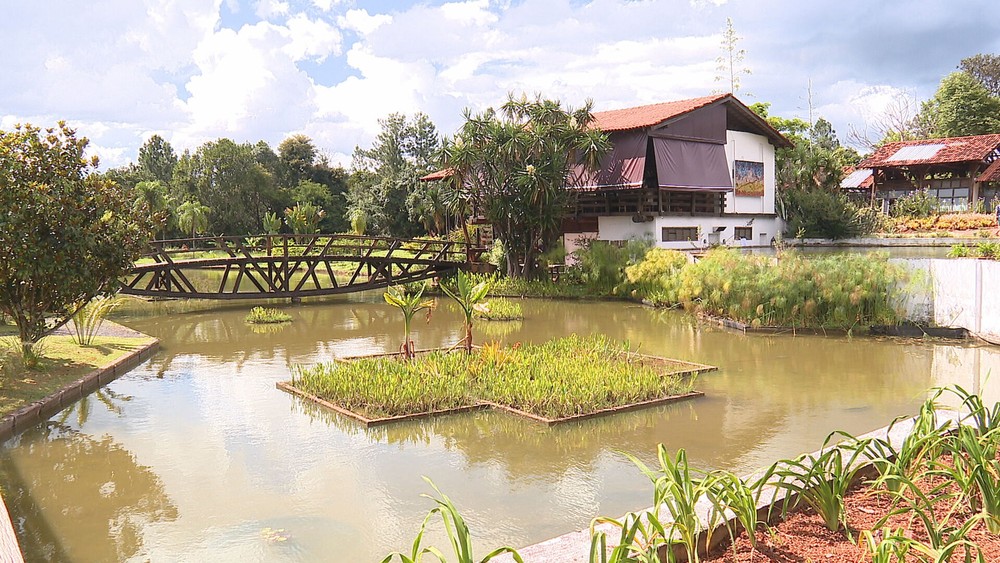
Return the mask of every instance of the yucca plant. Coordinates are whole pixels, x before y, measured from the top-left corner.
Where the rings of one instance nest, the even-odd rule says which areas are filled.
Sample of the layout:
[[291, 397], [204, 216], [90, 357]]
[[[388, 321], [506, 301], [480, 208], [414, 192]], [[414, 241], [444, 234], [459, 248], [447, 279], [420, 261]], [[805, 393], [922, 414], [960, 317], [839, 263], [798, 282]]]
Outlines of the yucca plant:
[[72, 337], [75, 343], [81, 346], [90, 346], [100, 330], [106, 317], [121, 304], [117, 297], [108, 295], [96, 297], [80, 307], [72, 317], [73, 333]]
[[[382, 559], [381, 563], [388, 563], [397, 557], [401, 563], [418, 563], [423, 560], [423, 556], [429, 554], [441, 563], [448, 562], [443, 552], [434, 546], [424, 547], [423, 540], [429, 521], [437, 514], [441, 517], [457, 563], [476, 563], [474, 556], [470, 529], [454, 504], [430, 479], [425, 476], [422, 478], [435, 490], [436, 497], [425, 494], [420, 495], [435, 502], [437, 506], [429, 511], [422, 523], [408, 555], [400, 552], [391, 553]], [[518, 563], [523, 563], [523, 559], [514, 548], [505, 546], [493, 550], [477, 562], [486, 563], [501, 554], [508, 554]]]
[[415, 292], [410, 292], [405, 289], [395, 286], [389, 287], [383, 296], [387, 303], [400, 309], [404, 317], [404, 341], [401, 350], [405, 359], [413, 359], [415, 350], [414, 344], [410, 338], [411, 324], [414, 315], [421, 310], [431, 309], [434, 304], [433, 300], [423, 300], [423, 294], [425, 286], [421, 284]]
[[465, 337], [463, 341], [466, 352], [471, 353], [473, 342], [473, 317], [477, 306], [481, 305], [490, 290], [490, 283], [484, 280], [477, 283], [467, 274], [463, 270], [459, 270], [456, 282], [456, 289], [453, 291], [444, 284], [440, 286], [442, 291], [457, 302], [465, 317]]
[[778, 479], [771, 484], [788, 492], [782, 505], [782, 511], [785, 515], [799, 501], [803, 502], [818, 514], [827, 528], [833, 532], [847, 526], [844, 504], [844, 499], [862, 465], [859, 461], [864, 447], [847, 448], [840, 446], [827, 447], [826, 443], [818, 455], [807, 454], [792, 460], [779, 461], [773, 469], [773, 473]]

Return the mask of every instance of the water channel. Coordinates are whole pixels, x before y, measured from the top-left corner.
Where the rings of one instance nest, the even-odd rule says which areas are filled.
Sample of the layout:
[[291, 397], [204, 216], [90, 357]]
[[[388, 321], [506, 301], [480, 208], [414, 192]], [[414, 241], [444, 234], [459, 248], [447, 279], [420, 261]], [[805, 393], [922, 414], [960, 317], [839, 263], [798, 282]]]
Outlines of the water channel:
[[[117, 321], [161, 339], [161, 351], [151, 360], [42, 425], [7, 442], [0, 451], [0, 483], [13, 519], [25, 530], [20, 539], [29, 561], [376, 561], [389, 551], [407, 549], [432, 502], [419, 496], [431, 490], [420, 478], [427, 475], [460, 506], [481, 547], [521, 546], [584, 527], [597, 515], [615, 516], [650, 505], [649, 482], [619, 452], [631, 452], [652, 463], [658, 443], [687, 450], [693, 464], [747, 472], [778, 459], [815, 449], [833, 429], [862, 434], [916, 409], [932, 386], [955, 382], [997, 401], [1000, 390], [987, 379], [990, 370], [1000, 372], [999, 349], [939, 341], [807, 336], [745, 336], [700, 323], [683, 313], [652, 310], [621, 302], [524, 301], [525, 322], [477, 325], [478, 340], [539, 341], [563, 334], [600, 332], [629, 341], [643, 352], [720, 366], [720, 371], [699, 378], [703, 399], [551, 428], [500, 413], [470, 413], [368, 430], [275, 389], [275, 382], [289, 379], [292, 367], [347, 355], [395, 351], [402, 336], [398, 313], [373, 293], [283, 307], [295, 320], [280, 330], [257, 332], [244, 324], [247, 303], [166, 302], [129, 305]], [[419, 347], [450, 345], [462, 337], [459, 315], [445, 300], [427, 323], [416, 322], [414, 338]]]

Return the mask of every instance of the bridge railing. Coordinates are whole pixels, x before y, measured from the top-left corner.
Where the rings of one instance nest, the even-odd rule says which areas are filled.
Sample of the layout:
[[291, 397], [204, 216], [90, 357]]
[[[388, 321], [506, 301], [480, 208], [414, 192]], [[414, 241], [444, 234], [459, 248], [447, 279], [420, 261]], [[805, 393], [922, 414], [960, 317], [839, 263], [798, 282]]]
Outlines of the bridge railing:
[[390, 252], [398, 256], [408, 256], [415, 259], [432, 259], [439, 262], [468, 263], [479, 261], [485, 249], [464, 242], [423, 238], [403, 239], [387, 237], [341, 234], [311, 234], [307, 235], [277, 234], [254, 236], [219, 236], [158, 240], [150, 242], [150, 249], [141, 258], [151, 259], [155, 262], [213, 257], [262, 256], [293, 258], [307, 256], [355, 257], [362, 256], [377, 256]]

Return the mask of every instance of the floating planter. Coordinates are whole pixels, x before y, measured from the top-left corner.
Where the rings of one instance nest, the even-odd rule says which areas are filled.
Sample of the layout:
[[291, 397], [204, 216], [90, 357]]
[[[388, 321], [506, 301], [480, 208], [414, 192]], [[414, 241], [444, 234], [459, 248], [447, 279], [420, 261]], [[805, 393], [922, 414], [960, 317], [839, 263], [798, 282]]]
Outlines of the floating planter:
[[278, 387], [369, 425], [490, 407], [514, 413], [549, 425], [653, 406], [703, 395], [692, 390], [696, 374], [717, 369], [712, 366], [637, 354], [625, 345], [600, 336], [572, 336], [537, 345], [485, 345], [469, 354], [436, 350], [421, 353], [411, 360], [403, 360], [399, 354], [359, 357], [298, 369], [292, 382], [279, 383]]

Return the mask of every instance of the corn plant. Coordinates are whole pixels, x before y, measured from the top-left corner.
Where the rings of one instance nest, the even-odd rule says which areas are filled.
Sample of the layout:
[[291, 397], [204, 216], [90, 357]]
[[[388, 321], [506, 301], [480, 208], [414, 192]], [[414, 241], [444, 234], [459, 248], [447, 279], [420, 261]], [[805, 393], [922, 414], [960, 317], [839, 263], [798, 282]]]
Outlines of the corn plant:
[[458, 303], [465, 317], [465, 337], [463, 341], [466, 352], [471, 353], [473, 342], [473, 317], [477, 307], [483, 303], [490, 289], [490, 283], [484, 280], [477, 283], [473, 282], [472, 278], [462, 270], [458, 271], [457, 282], [455, 291], [450, 290], [445, 284], [441, 285], [441, 290]]
[[[402, 563], [418, 563], [423, 560], [423, 556], [429, 554], [441, 563], [447, 563], [446, 555], [434, 546], [423, 546], [423, 539], [428, 524], [435, 514], [441, 517], [457, 563], [475, 563], [470, 529], [454, 504], [426, 475], [423, 479], [435, 490], [436, 497], [425, 494], [421, 495], [435, 502], [437, 506], [429, 511], [422, 523], [408, 555], [400, 552], [391, 553], [382, 559], [381, 563], [389, 563], [396, 557]], [[518, 563], [523, 563], [521, 556], [514, 548], [505, 546], [493, 550], [478, 562], [486, 563], [501, 554], [508, 554]]]
[[119, 306], [120, 302], [115, 296], [99, 296], [78, 308], [72, 318], [73, 332], [72, 336], [75, 343], [81, 346], [90, 346], [97, 335], [105, 319], [113, 310]]
[[846, 448], [841, 446], [827, 447], [825, 443], [819, 455], [806, 454], [793, 460], [780, 461], [772, 471], [778, 480], [771, 482], [774, 486], [786, 490], [787, 494], [782, 505], [782, 513], [786, 514], [799, 501], [803, 502], [817, 513], [829, 530], [834, 531], [847, 527], [844, 503], [844, 499], [862, 465], [859, 461], [864, 447]]
[[[729, 471], [719, 470], [710, 473], [707, 482], [707, 495], [713, 506], [713, 513], [710, 521], [714, 524], [721, 519], [725, 524], [731, 540], [735, 540], [740, 531], [736, 523], [745, 530], [752, 548], [757, 549], [756, 531], [760, 528], [769, 529], [767, 522], [759, 518], [758, 507], [766, 483], [771, 477], [773, 466], [759, 478], [749, 482]], [[731, 518], [735, 518], [735, 523]]]
[[404, 341], [401, 350], [405, 359], [413, 359], [415, 350], [414, 345], [410, 337], [412, 319], [417, 312], [432, 308], [435, 303], [431, 300], [423, 300], [422, 297], [425, 286], [421, 285], [414, 293], [394, 286], [389, 287], [383, 296], [387, 303], [400, 309], [404, 317]]

